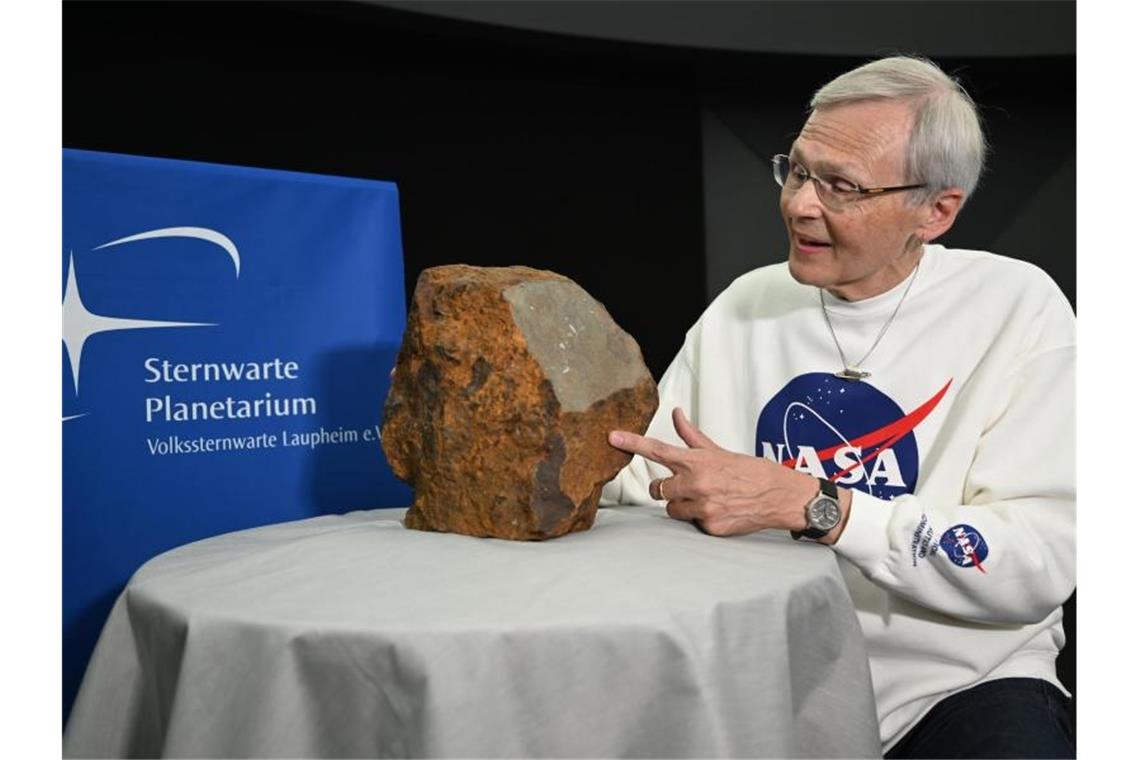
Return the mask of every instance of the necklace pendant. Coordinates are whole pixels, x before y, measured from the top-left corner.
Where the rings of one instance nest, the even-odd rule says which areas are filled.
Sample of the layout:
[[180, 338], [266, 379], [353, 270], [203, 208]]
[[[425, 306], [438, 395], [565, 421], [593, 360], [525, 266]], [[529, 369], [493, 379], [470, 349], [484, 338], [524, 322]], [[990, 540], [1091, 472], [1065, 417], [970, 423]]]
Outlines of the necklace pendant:
[[842, 370], [834, 373], [834, 376], [841, 379], [851, 381], [860, 381], [871, 376], [870, 372], [846, 367]]

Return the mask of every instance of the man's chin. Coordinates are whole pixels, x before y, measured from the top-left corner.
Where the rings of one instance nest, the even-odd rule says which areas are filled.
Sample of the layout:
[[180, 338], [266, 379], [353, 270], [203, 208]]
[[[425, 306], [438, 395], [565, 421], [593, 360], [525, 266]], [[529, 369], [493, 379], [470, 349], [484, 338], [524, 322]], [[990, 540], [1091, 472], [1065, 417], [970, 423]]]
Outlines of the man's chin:
[[824, 287], [831, 284], [828, 268], [817, 262], [805, 262], [793, 252], [789, 255], [788, 264], [789, 273], [800, 284], [817, 287]]

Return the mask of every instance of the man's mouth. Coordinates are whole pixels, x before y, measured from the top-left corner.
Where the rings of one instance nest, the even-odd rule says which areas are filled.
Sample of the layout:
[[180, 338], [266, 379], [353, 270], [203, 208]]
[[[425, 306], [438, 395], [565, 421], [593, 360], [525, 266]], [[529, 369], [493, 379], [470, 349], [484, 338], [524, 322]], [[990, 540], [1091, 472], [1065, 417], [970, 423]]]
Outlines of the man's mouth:
[[831, 247], [831, 244], [824, 240], [815, 238], [797, 233], [793, 235], [794, 242], [797, 248], [805, 252], [818, 252]]

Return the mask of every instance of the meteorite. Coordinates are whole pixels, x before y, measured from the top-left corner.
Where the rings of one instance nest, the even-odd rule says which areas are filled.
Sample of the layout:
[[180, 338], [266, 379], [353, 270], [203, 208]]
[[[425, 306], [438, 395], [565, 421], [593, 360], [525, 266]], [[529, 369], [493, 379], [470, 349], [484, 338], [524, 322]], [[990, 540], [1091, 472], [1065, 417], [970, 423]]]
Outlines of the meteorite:
[[381, 443], [394, 474], [414, 487], [414, 500], [404, 520], [408, 528], [520, 540], [541, 540], [587, 529], [593, 524], [602, 488], [631, 458], [607, 444], [607, 433], [614, 428], [644, 432], [658, 404], [656, 386], [635, 340], [616, 324], [603, 306], [572, 280], [556, 273], [519, 266], [496, 268], [451, 265], [427, 269], [419, 276], [384, 412]]

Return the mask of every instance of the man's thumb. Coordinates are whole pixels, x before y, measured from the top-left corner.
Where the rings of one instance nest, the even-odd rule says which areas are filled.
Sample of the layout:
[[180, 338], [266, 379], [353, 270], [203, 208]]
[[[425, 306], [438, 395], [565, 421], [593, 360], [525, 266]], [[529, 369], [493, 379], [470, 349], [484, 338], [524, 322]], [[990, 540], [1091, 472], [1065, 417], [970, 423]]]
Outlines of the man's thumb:
[[680, 407], [674, 407], [672, 414], [672, 418], [675, 429], [681, 438], [690, 448], [720, 450], [719, 446], [689, 421]]

